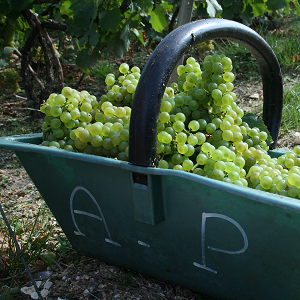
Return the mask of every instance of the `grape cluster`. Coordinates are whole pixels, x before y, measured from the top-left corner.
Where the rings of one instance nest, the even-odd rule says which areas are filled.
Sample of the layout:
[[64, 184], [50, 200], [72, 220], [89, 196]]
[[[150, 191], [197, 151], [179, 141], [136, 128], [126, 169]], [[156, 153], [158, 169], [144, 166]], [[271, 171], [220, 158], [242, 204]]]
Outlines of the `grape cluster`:
[[[0, 14], [0, 48], [9, 47], [13, 47], [14, 45], [14, 39], [15, 27], [13, 23], [4, 15]], [[1, 0], [0, 2], [1, 4]]]
[[20, 79], [20, 77], [18, 73], [15, 69], [9, 68], [8, 69], [4, 69], [0, 74], [0, 80], [3, 85], [14, 93], [16, 93], [20, 91], [20, 88], [18, 82]]
[[[244, 112], [236, 103], [236, 95], [233, 91], [235, 76], [232, 72], [232, 62], [230, 58], [223, 55], [207, 55], [204, 60], [202, 71], [198, 62], [192, 57], [187, 58], [185, 65], [181, 65], [177, 67], [178, 81], [165, 89], [158, 118], [157, 129], [157, 149], [159, 160], [157, 167], [190, 172], [199, 175], [225, 182], [291, 197], [300, 198], [300, 146], [296, 147], [277, 158], [273, 158], [268, 154], [270, 135], [266, 132], [261, 130], [257, 127], [251, 127], [243, 120]], [[86, 91], [77, 91], [68, 87], [64, 88], [60, 94], [52, 94], [46, 102], [42, 105], [41, 110], [46, 114], [45, 121], [42, 126], [44, 140], [42, 145], [114, 158], [127, 161], [129, 148], [128, 147], [131, 107], [135, 92], [140, 76], [140, 70], [137, 66], [130, 69], [127, 63], [122, 63], [119, 68], [121, 75], [117, 77], [111, 73], [106, 76], [107, 92], [101, 97], [99, 102]]]
[[214, 46], [212, 40], [206, 40], [208, 41], [204, 41], [198, 44], [196, 47], [199, 51], [199, 52], [204, 53], [208, 51], [212, 51], [214, 48]]
[[[42, 145], [72, 151], [76, 150], [84, 153], [116, 158], [124, 161], [128, 161], [129, 120], [130, 122], [131, 108], [128, 106], [117, 106], [113, 105], [114, 100], [108, 101], [107, 97], [112, 89], [116, 91], [115, 74], [107, 74], [106, 81], [108, 85], [108, 90], [107, 94], [102, 96], [99, 103], [95, 96], [91, 95], [86, 91], [78, 91], [69, 87], [62, 88], [61, 94], [51, 94], [47, 100], [41, 105], [41, 110], [46, 116], [42, 125], [43, 139]], [[126, 77], [130, 75], [127, 63], [120, 66], [120, 71], [123, 75], [129, 73]], [[118, 103], [120, 98], [119, 91], [114, 94]], [[135, 72], [140, 71], [136, 66], [130, 71]]]

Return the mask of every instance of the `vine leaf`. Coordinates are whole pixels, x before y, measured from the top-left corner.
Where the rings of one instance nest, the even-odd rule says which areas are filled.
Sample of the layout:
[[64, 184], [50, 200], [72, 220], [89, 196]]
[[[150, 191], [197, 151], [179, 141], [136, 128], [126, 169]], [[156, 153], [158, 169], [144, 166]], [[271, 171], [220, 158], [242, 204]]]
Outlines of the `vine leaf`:
[[122, 15], [118, 7], [115, 7], [111, 10], [103, 11], [99, 16], [99, 22], [100, 26], [103, 31], [108, 31], [110, 30], [114, 32], [118, 30], [119, 25], [122, 21]]
[[167, 22], [165, 16], [165, 10], [162, 5], [157, 5], [155, 9], [149, 12], [150, 17], [151, 17], [149, 22], [150, 22], [154, 30], [158, 32], [162, 32], [167, 25]]
[[140, 29], [140, 31], [135, 28], [131, 29], [131, 30], [140, 42], [143, 46], [145, 44], [142, 31]]
[[84, 0], [86, 1], [79, 0], [75, 0], [70, 7], [70, 8], [74, 13], [73, 19], [71, 19], [67, 20], [68, 29], [68, 33], [72, 36], [80, 36], [84, 34], [88, 28], [90, 28], [97, 15], [97, 1], [95, 0]]
[[17, 10], [21, 11], [22, 10], [26, 10], [32, 8], [33, 4], [33, 0], [7, 0], [8, 4], [9, 4], [10, 10]]
[[267, 127], [264, 123], [262, 119], [260, 117], [256, 117], [253, 113], [247, 113], [243, 116], [242, 120], [248, 124], [251, 128], [256, 127], [260, 129], [260, 131], [265, 131], [268, 135], [268, 137], [266, 141], [267, 145], [270, 145], [273, 141], [271, 136]]
[[72, 4], [72, 2], [70, 1], [64, 1], [64, 2], [59, 4], [60, 12], [63, 16], [63, 14], [70, 16], [68, 15], [73, 15], [73, 11], [70, 8], [70, 7]]
[[108, 48], [113, 50], [117, 56], [118, 55], [120, 57], [124, 56], [127, 53], [129, 45], [130, 45], [130, 38], [131, 34], [129, 25], [127, 23], [121, 30], [111, 37], [111, 38], [108, 43]]
[[135, 2], [137, 6], [141, 9], [143, 13], [147, 13], [152, 7], [153, 3], [152, 0], [136, 0]]
[[300, 16], [300, 5], [297, 0], [293, 0], [293, 2], [295, 6], [297, 13], [298, 16]]
[[207, 12], [210, 17], [213, 18], [221, 14], [223, 9], [222, 9], [221, 5], [216, 1], [218, 0], [206, 0], [207, 4], [208, 4], [207, 8]]
[[94, 69], [99, 66], [99, 61], [101, 57], [101, 52], [97, 47], [90, 53], [89, 49], [82, 49], [79, 53], [76, 59], [76, 63], [85, 73], [89, 74], [90, 70]]
[[254, 17], [260, 16], [263, 15], [266, 9], [266, 6], [263, 0], [258, 0], [260, 1], [254, 1], [253, 9], [253, 13]]

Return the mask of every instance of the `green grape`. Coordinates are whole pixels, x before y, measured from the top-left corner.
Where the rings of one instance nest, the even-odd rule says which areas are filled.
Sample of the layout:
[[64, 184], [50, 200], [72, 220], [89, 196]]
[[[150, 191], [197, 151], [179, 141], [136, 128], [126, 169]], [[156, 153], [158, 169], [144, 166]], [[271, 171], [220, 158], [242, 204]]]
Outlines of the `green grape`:
[[214, 165], [214, 169], [218, 169], [222, 171], [223, 172], [225, 171], [226, 167], [226, 163], [224, 161], [220, 160], [221, 161], [217, 161]]
[[183, 161], [183, 156], [181, 154], [177, 153], [176, 153], [172, 155], [172, 163], [173, 161], [174, 165], [178, 165], [182, 163]]
[[60, 106], [56, 105], [52, 106], [50, 111], [51, 115], [55, 117], [59, 117], [62, 113], [62, 108]]
[[195, 146], [196, 146], [198, 142], [198, 138], [194, 135], [189, 135], [187, 141], [190, 145]]
[[184, 128], [185, 126], [183, 122], [181, 121], [175, 121], [173, 124], [173, 129], [177, 132], [181, 132]]
[[213, 134], [216, 130], [216, 125], [213, 123], [208, 123], [205, 128], [206, 132], [210, 134]]
[[111, 138], [110, 138], [113, 145], [114, 146], [118, 146], [122, 141], [122, 140], [119, 134], [117, 133], [115, 134], [113, 134]]
[[192, 156], [195, 152], [195, 149], [193, 145], [189, 144], [187, 144], [188, 150], [184, 155], [187, 157], [188, 157]]
[[50, 124], [53, 129], [60, 128], [62, 124], [60, 120], [61, 119], [55, 118], [53, 118], [50, 123]]
[[187, 159], [183, 161], [182, 166], [184, 171], [189, 171], [193, 168], [194, 164], [192, 160], [188, 159]]
[[56, 139], [60, 139], [64, 136], [64, 132], [61, 128], [57, 128], [53, 130], [53, 134]]
[[165, 123], [169, 122], [170, 118], [170, 116], [168, 112], [161, 112], [159, 115], [159, 121], [163, 123]]
[[260, 184], [262, 187], [263, 188], [266, 190], [270, 189], [270, 188], [273, 184], [273, 179], [269, 176], [262, 176], [264, 177], [260, 178]]
[[225, 175], [223, 171], [218, 169], [214, 169], [211, 175], [211, 178], [214, 179], [222, 181]]
[[298, 188], [294, 186], [290, 186], [287, 190], [287, 192], [288, 196], [294, 198], [298, 195], [299, 191], [299, 190]]
[[90, 141], [92, 136], [90, 132], [86, 129], [84, 129], [79, 132], [79, 136], [78, 136], [81, 141], [86, 143]]
[[90, 113], [92, 110], [93, 109], [91, 104], [87, 102], [86, 102], [82, 103], [82, 104], [80, 108], [81, 111], [85, 111], [86, 113]]
[[127, 74], [129, 71], [129, 65], [126, 63], [122, 63], [119, 68], [119, 71], [123, 74]]
[[187, 82], [192, 85], [196, 84], [196, 83], [198, 79], [197, 75], [193, 72], [191, 72], [187, 74], [186, 79]]
[[192, 132], [193, 132], [197, 131], [200, 127], [200, 124], [195, 120], [193, 120], [189, 122], [188, 127]]
[[293, 152], [298, 156], [300, 156], [300, 146], [296, 146], [293, 148]]
[[64, 95], [60, 94], [59, 94], [55, 97], [54, 101], [55, 99], [55, 105], [60, 106], [64, 105], [66, 101], [66, 97]]
[[240, 179], [239, 173], [235, 172], [237, 171], [233, 171], [228, 174], [228, 178], [233, 182], [235, 182], [235, 181]]
[[178, 144], [177, 147], [178, 153], [185, 155], [187, 152], [189, 150], [187, 145], [185, 144]]
[[218, 62], [214, 62], [212, 65], [212, 72], [216, 74], [220, 74], [223, 73], [223, 66], [221, 62], [217, 61]]
[[225, 72], [230, 72], [232, 69], [232, 62], [230, 58], [228, 57], [223, 57], [220, 61], [220, 62], [223, 66]]
[[223, 152], [222, 151], [218, 149], [215, 149], [211, 151], [211, 155], [212, 159], [216, 160], [214, 161], [218, 161], [222, 160], [223, 156]]
[[87, 143], [82, 141], [78, 138], [75, 140], [75, 147], [80, 150], [83, 150], [87, 145]]
[[195, 135], [196, 136], [198, 140], [197, 145], [202, 145], [206, 140], [206, 136], [201, 132], [196, 132]]
[[194, 111], [198, 109], [199, 108], [199, 104], [198, 101], [194, 100], [191, 100], [188, 104], [188, 108], [192, 111]]
[[201, 149], [204, 153], [209, 153], [215, 149], [215, 147], [209, 143], [207, 142], [206, 142], [202, 144]]
[[179, 132], [176, 136], [176, 141], [180, 144], [184, 144], [187, 140], [187, 135], [183, 132]]
[[233, 135], [232, 131], [228, 130], [224, 130], [226, 131], [223, 131], [222, 138], [226, 141], [232, 141], [233, 139]]
[[234, 171], [235, 169], [235, 164], [232, 162], [225, 162], [225, 171], [228, 173], [230, 173]]
[[173, 169], [175, 170], [184, 171], [182, 166], [180, 165], [174, 165]]
[[175, 121], [178, 121], [185, 122], [186, 118], [186, 116], [182, 113], [177, 113], [174, 118]]
[[207, 155], [203, 153], [199, 153], [201, 154], [198, 154], [196, 160], [199, 165], [205, 165], [208, 159]]

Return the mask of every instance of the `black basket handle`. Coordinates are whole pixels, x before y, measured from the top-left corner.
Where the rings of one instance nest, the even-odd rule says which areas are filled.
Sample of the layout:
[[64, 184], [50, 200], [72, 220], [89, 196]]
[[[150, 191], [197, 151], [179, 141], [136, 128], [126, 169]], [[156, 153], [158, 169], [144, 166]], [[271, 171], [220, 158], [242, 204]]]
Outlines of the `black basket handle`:
[[263, 120], [269, 130], [275, 146], [278, 138], [282, 114], [283, 98], [283, 89], [281, 71], [278, 61], [272, 49], [262, 37], [250, 28], [237, 22], [223, 19], [206, 19], [185, 24], [179, 27], [166, 36], [153, 52], [146, 65], [140, 78], [135, 94], [132, 110], [130, 126], [129, 153], [129, 162], [135, 165], [150, 167], [155, 166], [157, 162], [157, 152], [156, 145], [158, 117], [162, 98], [164, 92], [169, 78], [178, 61], [187, 50], [192, 46], [206, 40], [218, 38], [230, 39], [239, 43], [245, 47], [256, 59], [260, 67], [262, 79], [264, 100], [263, 105]]

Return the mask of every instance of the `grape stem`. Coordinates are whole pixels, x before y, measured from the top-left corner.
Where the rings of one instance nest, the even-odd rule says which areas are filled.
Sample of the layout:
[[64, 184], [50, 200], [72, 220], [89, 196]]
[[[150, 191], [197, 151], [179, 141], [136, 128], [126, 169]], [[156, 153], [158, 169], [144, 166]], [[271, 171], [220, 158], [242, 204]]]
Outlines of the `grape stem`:
[[191, 170], [192, 171], [194, 171], [199, 165], [200, 164], [196, 163]]

